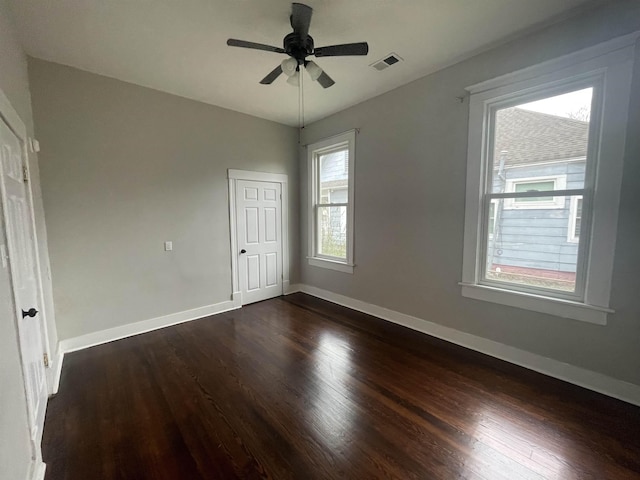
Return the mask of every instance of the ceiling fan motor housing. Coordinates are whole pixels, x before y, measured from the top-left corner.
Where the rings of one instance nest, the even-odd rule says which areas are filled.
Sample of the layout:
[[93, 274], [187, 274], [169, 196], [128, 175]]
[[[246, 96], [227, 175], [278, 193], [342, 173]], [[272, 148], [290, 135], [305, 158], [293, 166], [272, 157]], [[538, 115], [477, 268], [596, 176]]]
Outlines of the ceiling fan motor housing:
[[283, 42], [283, 47], [286, 53], [293, 58], [296, 59], [299, 65], [304, 63], [305, 58], [313, 53], [314, 49], [314, 45], [313, 38], [309, 35], [303, 40], [299, 34], [294, 32], [285, 36]]

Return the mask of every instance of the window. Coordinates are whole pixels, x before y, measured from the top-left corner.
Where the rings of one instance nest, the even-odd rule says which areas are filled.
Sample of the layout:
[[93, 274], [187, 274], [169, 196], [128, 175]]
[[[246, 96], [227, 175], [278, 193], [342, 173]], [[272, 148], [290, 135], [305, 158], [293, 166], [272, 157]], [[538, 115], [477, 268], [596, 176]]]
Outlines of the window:
[[490, 203], [489, 207], [488, 222], [488, 234], [490, 238], [493, 238], [495, 231], [496, 222], [495, 221], [496, 206], [498, 202], [496, 200], [492, 200]]
[[582, 202], [583, 200], [581, 196], [572, 197], [570, 212], [570, 218], [567, 236], [567, 241], [570, 242], [575, 243], [579, 242], [582, 214]]
[[353, 182], [355, 143], [355, 131], [351, 131], [308, 146], [310, 210], [309, 254], [308, 258], [311, 265], [353, 274]]
[[[480, 253], [483, 263], [480, 280], [485, 284], [565, 298], [576, 299], [581, 296], [583, 274], [581, 256], [588, 244], [561, 248], [567, 244], [566, 231], [570, 222], [569, 205], [576, 194], [583, 194], [590, 163], [585, 161], [589, 147], [589, 129], [595, 84], [589, 83], [587, 88], [581, 82], [568, 84], [557, 94], [548, 94], [545, 88], [523, 99], [517, 93], [509, 103], [489, 109], [488, 142], [494, 149], [487, 155], [494, 165], [487, 172], [485, 197], [487, 201], [503, 200], [504, 207], [500, 214], [499, 223], [491, 219], [491, 211], [488, 218], [489, 241], [480, 245]], [[567, 190], [567, 175], [571, 180], [572, 191]], [[498, 228], [500, 236], [490, 235]], [[584, 159], [576, 163], [575, 158]]]
[[468, 297], [605, 325], [609, 301], [624, 147], [624, 138], [619, 135], [621, 118], [627, 118], [635, 37], [623, 37], [577, 53], [470, 87], [470, 110], [462, 294]]
[[[566, 174], [553, 177], [546, 177], [542, 176], [538, 177], [518, 179], [511, 179], [506, 181], [505, 190], [508, 192], [514, 192], [518, 193], [527, 192], [540, 192], [562, 190], [566, 189]], [[565, 199], [561, 196], [552, 196], [505, 198], [505, 209], [547, 209], [564, 208], [565, 204]], [[519, 166], [522, 171], [529, 165], [525, 164]], [[531, 161], [531, 165], [535, 166], [535, 161]]]

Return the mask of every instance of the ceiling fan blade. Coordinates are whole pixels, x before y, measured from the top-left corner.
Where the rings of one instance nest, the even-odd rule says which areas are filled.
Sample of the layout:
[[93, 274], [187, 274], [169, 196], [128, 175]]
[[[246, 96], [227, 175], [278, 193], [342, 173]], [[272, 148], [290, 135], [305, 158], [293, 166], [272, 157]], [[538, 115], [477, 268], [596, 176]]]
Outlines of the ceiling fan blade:
[[359, 42], [361, 43], [356, 43], [337, 45], [321, 47], [315, 48], [314, 53], [315, 57], [332, 56], [346, 56], [367, 55], [369, 50], [367, 42]]
[[313, 9], [306, 5], [299, 3], [292, 3], [292, 12], [290, 18], [291, 25], [293, 29], [294, 33], [298, 34], [303, 41], [305, 41], [308, 35]]
[[335, 81], [330, 77], [323, 71], [320, 75], [317, 80], [320, 85], [325, 89], [330, 87], [335, 84]]
[[260, 81], [261, 84], [265, 84], [266, 85], [270, 84], [283, 73], [282, 69], [280, 65], [279, 65]]
[[273, 46], [258, 43], [241, 40], [233, 39], [227, 39], [227, 45], [230, 46], [239, 47], [253, 49], [267, 51], [277, 53], [285, 53], [285, 50], [281, 48]]

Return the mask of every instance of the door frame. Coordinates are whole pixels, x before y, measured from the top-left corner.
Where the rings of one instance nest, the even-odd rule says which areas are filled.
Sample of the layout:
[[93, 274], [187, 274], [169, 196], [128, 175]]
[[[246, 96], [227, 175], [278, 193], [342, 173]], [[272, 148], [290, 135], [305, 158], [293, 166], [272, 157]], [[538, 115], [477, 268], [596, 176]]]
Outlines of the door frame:
[[238, 180], [278, 183], [281, 185], [281, 206], [282, 270], [282, 281], [283, 295], [289, 291], [290, 277], [288, 218], [288, 176], [284, 174], [262, 172], [232, 169], [228, 169], [230, 234], [232, 282], [232, 299], [236, 307], [242, 306], [241, 280], [238, 265], [237, 234], [236, 200], [237, 184]]
[[[35, 267], [37, 294], [37, 298], [40, 305], [41, 351], [48, 356], [50, 369], [53, 361], [50, 350], [47, 322], [46, 305], [44, 299], [44, 293], [38, 237], [36, 227], [35, 215], [29, 154], [33, 152], [33, 140], [29, 138], [26, 126], [2, 89], [0, 89], [0, 117], [17, 137], [22, 147], [21, 155], [25, 174], [27, 179], [26, 193], [31, 219], [31, 227], [33, 234], [33, 251]], [[45, 466], [42, 462], [39, 442], [43, 431], [43, 425], [31, 425], [30, 405], [26, 396], [26, 375], [21, 343], [18, 341], [25, 393], [25, 400], [30, 431], [29, 435], [33, 452], [30, 473], [33, 477], [38, 476], [43, 479]], [[9, 233], [9, 226], [5, 216], [6, 208], [6, 201], [4, 189], [0, 178], [0, 200], [3, 206], [0, 221], [4, 223], [7, 236]], [[10, 255], [9, 260], [9, 274], [13, 296], [15, 294], [15, 278]], [[16, 312], [14, 320], [14, 327], [16, 331], [16, 337], [20, 339], [17, 314], [17, 306], [13, 306]], [[45, 383], [47, 392], [51, 392], [45, 367]], [[33, 438], [33, 428], [38, 430], [38, 439]], [[42, 399], [46, 403], [48, 398]]]

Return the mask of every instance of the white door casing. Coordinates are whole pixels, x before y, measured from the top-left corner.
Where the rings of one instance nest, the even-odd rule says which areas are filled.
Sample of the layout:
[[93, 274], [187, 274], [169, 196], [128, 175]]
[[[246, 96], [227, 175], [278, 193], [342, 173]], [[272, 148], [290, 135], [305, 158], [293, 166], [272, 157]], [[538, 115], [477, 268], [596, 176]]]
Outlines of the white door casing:
[[282, 295], [287, 290], [289, 282], [288, 232], [287, 211], [287, 175], [237, 170], [229, 170], [230, 220], [233, 300], [239, 305], [243, 305]]
[[17, 325], [31, 434], [31, 438], [34, 443], [34, 449], [38, 449], [41, 438], [47, 399], [47, 391], [43, 354], [46, 350], [46, 333], [42, 314], [40, 273], [37, 259], [36, 242], [30, 192], [25, 182], [28, 171], [25, 144], [4, 121], [0, 119], [0, 187], [6, 232]]

